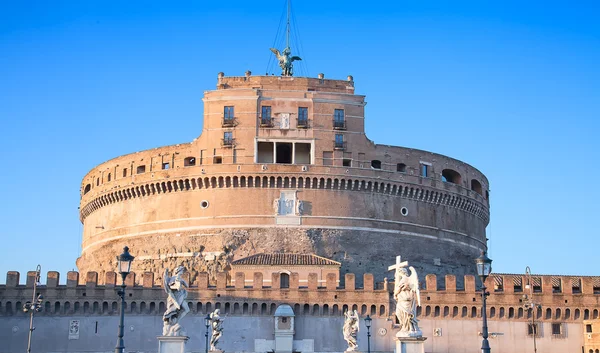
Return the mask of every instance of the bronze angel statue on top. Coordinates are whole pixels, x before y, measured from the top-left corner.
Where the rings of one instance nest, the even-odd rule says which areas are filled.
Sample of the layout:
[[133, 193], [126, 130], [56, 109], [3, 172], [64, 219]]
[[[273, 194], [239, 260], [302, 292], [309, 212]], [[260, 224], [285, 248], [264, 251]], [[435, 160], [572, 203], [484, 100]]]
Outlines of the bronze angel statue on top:
[[282, 70], [282, 76], [293, 76], [293, 61], [302, 60], [299, 56], [291, 56], [291, 49], [288, 47], [286, 47], [281, 54], [278, 49], [272, 48], [269, 49], [276, 55], [278, 62], [279, 60], [279, 65]]

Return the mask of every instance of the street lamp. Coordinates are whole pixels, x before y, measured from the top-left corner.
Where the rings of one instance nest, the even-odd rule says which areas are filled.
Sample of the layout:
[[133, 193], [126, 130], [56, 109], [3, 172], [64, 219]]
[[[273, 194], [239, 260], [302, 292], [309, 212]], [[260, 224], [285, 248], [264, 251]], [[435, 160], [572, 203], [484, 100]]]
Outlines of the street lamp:
[[370, 331], [372, 320], [368, 314], [367, 317], [363, 320], [365, 320], [365, 325], [367, 329], [367, 337], [368, 345], [367, 343], [368, 353], [370, 353], [371, 352], [370, 347], [370, 338], [371, 336]]
[[209, 328], [211, 320], [210, 314], [206, 314], [208, 315], [204, 318], [205, 327], [206, 325], [205, 340], [206, 340], [205, 345], [205, 353], [208, 353], [208, 349], [209, 339], [208, 340], [209, 334]]
[[121, 289], [118, 290], [117, 293], [121, 299], [120, 320], [119, 327], [117, 344], [115, 349], [115, 353], [124, 353], [124, 343], [123, 339], [124, 333], [124, 317], [125, 295], [125, 280], [131, 269], [131, 264], [135, 257], [129, 253], [129, 249], [126, 245], [122, 254], [117, 257], [118, 264], [117, 268], [119, 273], [121, 274], [122, 280]]
[[531, 311], [531, 320], [532, 318], [531, 330], [533, 337], [534, 353], [537, 353], [537, 343], [536, 345], [537, 327], [535, 321], [535, 317], [537, 310], [534, 310], [542, 307], [541, 305], [533, 301], [533, 284], [531, 276], [531, 271], [529, 266], [527, 265], [525, 275], [526, 273], [526, 282], [525, 289], [529, 289], [529, 294], [524, 294], [523, 296], [524, 302], [523, 306], [526, 310]]
[[488, 258], [485, 251], [482, 251], [480, 256], [475, 260], [477, 269], [477, 273], [481, 280], [482, 284], [482, 306], [483, 304], [482, 313], [483, 325], [482, 330], [482, 334], [483, 340], [481, 349], [483, 353], [490, 353], [490, 348], [488, 340], [487, 314], [486, 313], [486, 298], [489, 294], [486, 290], [485, 282], [487, 278], [491, 272], [491, 266], [492, 260]]
[[26, 302], [23, 306], [23, 312], [30, 313], [30, 322], [28, 338], [28, 342], [27, 353], [31, 353], [31, 344], [32, 334], [35, 329], [33, 325], [34, 313], [41, 311], [42, 307], [43, 296], [39, 293], [36, 297], [37, 287], [40, 279], [41, 267], [38, 263], [36, 270], [35, 277], [34, 281], [33, 286], [32, 302]]

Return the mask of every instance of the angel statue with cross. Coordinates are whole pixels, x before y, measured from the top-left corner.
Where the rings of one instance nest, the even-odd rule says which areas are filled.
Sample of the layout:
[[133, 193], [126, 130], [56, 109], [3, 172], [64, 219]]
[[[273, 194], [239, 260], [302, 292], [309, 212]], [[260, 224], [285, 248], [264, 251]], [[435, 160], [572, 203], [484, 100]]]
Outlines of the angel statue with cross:
[[[409, 266], [407, 261], [402, 262], [400, 256], [396, 256], [396, 264], [389, 266], [388, 270], [395, 270], [395, 277], [394, 291], [393, 295], [396, 302], [396, 307], [395, 314], [398, 320], [400, 329], [397, 336], [420, 337], [422, 333], [418, 326], [417, 313], [417, 306], [420, 306], [420, 297], [418, 276], [415, 269], [411, 266]], [[407, 266], [410, 271], [410, 275], [408, 274]]]

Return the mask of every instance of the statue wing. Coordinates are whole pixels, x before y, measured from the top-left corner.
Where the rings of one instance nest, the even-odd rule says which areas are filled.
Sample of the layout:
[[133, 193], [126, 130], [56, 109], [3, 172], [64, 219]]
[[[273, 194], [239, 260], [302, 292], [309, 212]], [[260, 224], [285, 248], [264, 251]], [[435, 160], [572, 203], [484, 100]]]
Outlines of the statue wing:
[[277, 56], [278, 59], [281, 55], [278, 49], [272, 48], [269, 49]]
[[169, 296], [172, 292], [169, 286], [169, 273], [167, 268], [165, 268], [165, 271], [163, 277], [163, 284], [165, 292], [166, 292]]
[[411, 272], [411, 274], [409, 277], [409, 282], [412, 290], [415, 292], [418, 306], [421, 306], [420, 299], [420, 293], [418, 277], [417, 273], [414, 267], [410, 266], [409, 268]]
[[296, 61], [301, 61], [302, 59], [298, 56], [293, 56], [290, 58], [291, 62]]

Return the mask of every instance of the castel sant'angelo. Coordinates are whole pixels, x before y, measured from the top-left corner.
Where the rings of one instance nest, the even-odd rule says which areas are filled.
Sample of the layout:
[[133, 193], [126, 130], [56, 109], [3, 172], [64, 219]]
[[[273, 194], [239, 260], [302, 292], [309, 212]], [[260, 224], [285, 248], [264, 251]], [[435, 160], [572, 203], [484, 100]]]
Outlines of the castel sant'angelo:
[[212, 274], [229, 269], [232, 261], [260, 253], [315, 254], [340, 262], [342, 273], [373, 273], [379, 282], [387, 275], [387, 263], [400, 252], [426, 273], [465, 275], [474, 272], [473, 260], [486, 246], [486, 226], [489, 221], [489, 203], [488, 180], [480, 171], [466, 163], [440, 154], [396, 146], [377, 145], [364, 134], [366, 96], [356, 94], [352, 76], [346, 80], [285, 76], [252, 76], [248, 71], [245, 76], [227, 76], [219, 72], [216, 89], [204, 94], [204, 127], [199, 137], [190, 143], [162, 147], [117, 157], [94, 168], [82, 179], [80, 217], [83, 224], [82, 254], [76, 263], [80, 271], [113, 271], [115, 255], [127, 244], [136, 256], [135, 271], [159, 273], [180, 263], [191, 269], [192, 277], [204, 270]]
[[[125, 337], [128, 352], [156, 352], [156, 336], [160, 335], [166, 299], [162, 284], [165, 269], [187, 268], [189, 312], [186, 323], [189, 352], [204, 351], [204, 317], [218, 307], [226, 317], [221, 349], [227, 352], [278, 352], [277, 337], [283, 333], [294, 343], [292, 352], [343, 352], [346, 348], [341, 332], [345, 311], [354, 310], [373, 319], [370, 351], [394, 352], [394, 277], [388, 270], [400, 254], [420, 274], [421, 301], [418, 314], [427, 352], [475, 352], [480, 348], [482, 309], [473, 260], [487, 249], [486, 227], [490, 218], [489, 182], [485, 175], [469, 164], [441, 154], [409, 148], [376, 144], [365, 135], [365, 95], [356, 94], [354, 78], [293, 77], [290, 66], [281, 76], [257, 76], [248, 71], [240, 76], [217, 75], [216, 89], [204, 93], [204, 128], [193, 141], [119, 156], [97, 166], [86, 174], [81, 184], [80, 219], [83, 224], [82, 255], [76, 260], [79, 271], [66, 273], [66, 284], [61, 283], [58, 272], [50, 271], [38, 291], [43, 294], [40, 313], [36, 313], [35, 352], [110, 352], [119, 314], [115, 257], [126, 245], [135, 257], [127, 283]], [[600, 277], [493, 274], [487, 279], [490, 344], [495, 352], [533, 352], [533, 340], [539, 352], [600, 352]], [[28, 273], [25, 285], [17, 272], [9, 272], [5, 284], [0, 286], [0, 353], [24, 351], [30, 317], [20, 309], [32, 294], [35, 272]], [[362, 328], [358, 336], [360, 351], [366, 351], [366, 330]]]

